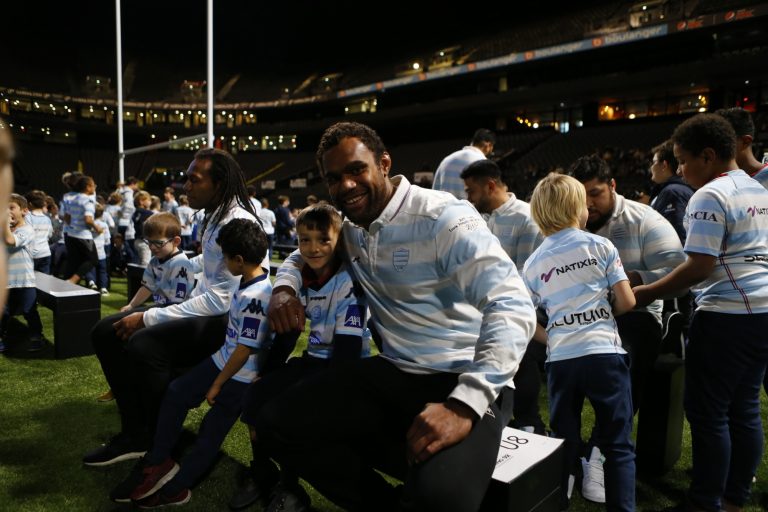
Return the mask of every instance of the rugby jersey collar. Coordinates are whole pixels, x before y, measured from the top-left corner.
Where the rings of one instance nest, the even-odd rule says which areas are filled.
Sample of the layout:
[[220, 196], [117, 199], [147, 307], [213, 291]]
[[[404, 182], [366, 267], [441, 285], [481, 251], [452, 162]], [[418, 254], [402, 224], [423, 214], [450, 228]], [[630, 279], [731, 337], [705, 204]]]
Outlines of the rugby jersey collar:
[[516, 197], [515, 194], [510, 192], [508, 195], [508, 199], [500, 206], [494, 210], [491, 215], [500, 215], [506, 212], [512, 208], [516, 201]]
[[615, 198], [615, 202], [613, 214], [611, 216], [611, 220], [615, 219], [621, 216], [624, 212], [626, 205], [626, 199], [620, 194], [614, 191]]
[[241, 290], [250, 286], [256, 283], [265, 279], [269, 276], [269, 272], [268, 271], [264, 271], [263, 267], [262, 269], [264, 273], [248, 281], [242, 282], [242, 279], [240, 285], [238, 289]]
[[400, 211], [409, 193], [411, 185], [407, 179], [401, 175], [397, 175], [390, 179], [391, 183], [395, 188], [395, 193], [377, 219], [372, 222], [368, 230], [372, 232], [375, 225], [381, 225], [389, 223]]
[[158, 259], [158, 262], [162, 264], [181, 254], [185, 254], [181, 250], [177, 249], [177, 251], [162, 259]]

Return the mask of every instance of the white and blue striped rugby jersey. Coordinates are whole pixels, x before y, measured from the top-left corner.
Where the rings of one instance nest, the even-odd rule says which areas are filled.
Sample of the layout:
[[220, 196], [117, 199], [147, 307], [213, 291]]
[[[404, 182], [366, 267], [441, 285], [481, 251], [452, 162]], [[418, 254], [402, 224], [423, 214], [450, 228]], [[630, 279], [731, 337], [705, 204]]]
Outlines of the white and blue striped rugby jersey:
[[272, 286], [268, 272], [252, 280], [242, 284], [234, 293], [229, 311], [227, 329], [224, 343], [220, 349], [211, 356], [215, 365], [222, 370], [238, 344], [244, 345], [253, 349], [252, 353], [239, 371], [230, 378], [240, 382], [247, 383], [253, 382], [259, 372], [259, 355], [262, 350], [268, 348], [271, 338], [267, 317], [267, 307], [272, 293]]
[[546, 328], [548, 335], [548, 361], [556, 361], [597, 354], [615, 353], [624, 354], [609, 298], [609, 290], [620, 281], [627, 280], [618, 251], [610, 241], [602, 237], [573, 228], [567, 228], [547, 237], [526, 263], [523, 272], [523, 278], [530, 291], [534, 305], [544, 307], [548, 316], [548, 324]]
[[15, 241], [14, 247], [7, 246], [8, 256], [8, 288], [21, 288], [36, 287], [33, 257], [32, 259], [31, 251], [35, 236], [35, 230], [30, 226], [25, 224], [16, 228], [12, 231]]
[[[449, 372], [460, 374], [457, 386], [449, 396], [469, 405], [478, 415], [482, 415], [504, 386], [510, 386], [535, 327], [535, 314], [529, 294], [513, 263], [477, 212], [468, 202], [457, 200], [449, 195], [411, 185], [402, 175], [390, 179], [397, 190], [380, 216], [365, 230], [346, 220], [343, 226], [343, 237], [351, 274], [364, 290], [371, 313], [371, 320], [381, 336], [383, 344], [382, 356], [405, 372], [422, 374]], [[296, 251], [281, 268], [275, 286], [285, 285], [299, 290], [301, 257]]]
[[460, 176], [461, 172], [470, 164], [476, 161], [486, 159], [486, 157], [481, 150], [473, 146], [465, 146], [464, 148], [445, 157], [441, 162], [436, 170], [433, 182], [432, 189], [448, 192], [452, 194], [459, 199], [466, 199], [465, 185]]
[[[202, 276], [189, 298], [182, 303], [163, 308], [153, 308], [144, 312], [144, 322], [146, 326], [154, 325], [170, 320], [186, 318], [193, 316], [213, 316], [222, 315], [228, 312], [233, 293], [238, 289], [240, 279], [229, 272], [226, 267], [221, 248], [216, 242], [220, 229], [231, 220], [237, 218], [248, 219], [255, 222], [255, 217], [246, 210], [240, 207], [236, 203], [226, 208], [227, 213], [217, 226], [208, 225], [202, 240], [203, 253], [195, 257], [191, 260], [195, 270], [202, 268]], [[269, 258], [267, 254], [261, 264], [264, 269], [269, 270]]]
[[685, 252], [706, 254], [717, 258], [713, 273], [705, 280], [693, 287], [696, 298], [697, 309], [736, 314], [768, 312], [768, 191], [742, 170], [734, 170], [724, 174], [706, 184], [694, 194], [689, 202], [684, 221], [688, 234], [685, 247]]
[[51, 255], [49, 240], [53, 232], [52, 222], [48, 216], [43, 213], [38, 214], [31, 212], [25, 216], [25, 223], [33, 228], [35, 232], [35, 238], [31, 248], [32, 258], [34, 259], [47, 257]]
[[109, 245], [111, 241], [111, 237], [108, 224], [104, 221], [100, 219], [97, 219], [93, 222], [102, 229], [102, 233], [98, 234], [94, 233], [94, 238], [93, 238], [96, 249], [98, 260], [105, 260], [107, 256], [106, 255], [105, 246]]
[[518, 271], [522, 271], [524, 264], [533, 252], [541, 243], [543, 239], [538, 227], [531, 217], [530, 206], [527, 202], [517, 199], [513, 193], [509, 193], [509, 199], [502, 205], [491, 213], [487, 219], [488, 226], [491, 231], [499, 240], [503, 248], [516, 265]]
[[306, 287], [303, 282], [300, 292], [302, 303], [305, 307], [306, 317], [310, 322], [310, 331], [308, 337], [307, 353], [314, 358], [328, 359], [332, 356], [334, 335], [343, 334], [362, 338], [361, 357], [366, 357], [370, 355], [370, 333], [366, 327], [367, 317], [367, 306], [364, 296], [356, 296], [354, 283], [344, 263], [336, 273], [318, 290]]
[[93, 240], [93, 235], [90, 227], [85, 221], [86, 216], [94, 218], [95, 214], [95, 196], [82, 193], [76, 193], [72, 195], [65, 193], [64, 203], [66, 207], [66, 211], [70, 219], [67, 235], [74, 238], [89, 240]]
[[190, 295], [194, 286], [194, 276], [193, 265], [182, 251], [178, 251], [164, 262], [153, 256], [144, 272], [141, 285], [152, 291], [154, 302], [159, 305], [176, 304], [184, 302]]
[[[595, 233], [610, 240], [618, 250], [626, 272], [637, 271], [641, 277], [644, 284], [650, 284], [669, 274], [674, 268], [685, 261], [685, 256], [678, 236], [673, 226], [662, 216], [651, 207], [625, 198], [616, 193], [614, 211], [608, 222]], [[646, 310], [652, 313], [660, 323], [663, 301], [658, 300], [643, 308], [635, 308], [635, 310]]]
[[62, 199], [59, 205], [59, 217], [63, 223], [63, 235], [68, 235], [72, 228], [70, 226], [65, 220], [67, 215], [69, 214], [68, 209], [70, 202], [73, 201], [78, 192], [69, 191], [65, 193], [62, 197]]

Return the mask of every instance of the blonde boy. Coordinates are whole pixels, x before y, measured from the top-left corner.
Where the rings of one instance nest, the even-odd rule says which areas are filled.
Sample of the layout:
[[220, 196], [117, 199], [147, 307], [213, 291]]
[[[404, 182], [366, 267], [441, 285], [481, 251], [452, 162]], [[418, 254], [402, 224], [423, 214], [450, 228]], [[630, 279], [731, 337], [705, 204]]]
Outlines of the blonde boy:
[[[530, 291], [535, 306], [542, 306], [547, 312], [547, 370], [551, 428], [556, 436], [565, 439], [566, 463], [562, 477], [561, 509], [568, 508], [567, 492], [569, 477], [573, 475], [580, 445], [581, 411], [584, 399], [588, 398], [593, 406], [598, 428], [598, 445], [606, 457], [606, 503], [609, 510], [635, 510], [635, 477], [634, 450], [630, 437], [633, 417], [628, 356], [622, 347], [614, 317], [631, 309], [635, 302], [617, 250], [608, 239], [582, 231], [588, 216], [585, 191], [581, 183], [572, 177], [551, 173], [536, 185], [531, 202], [532, 217], [546, 238], [526, 262], [523, 271], [523, 278]], [[543, 334], [540, 327], [536, 332], [540, 340]]]

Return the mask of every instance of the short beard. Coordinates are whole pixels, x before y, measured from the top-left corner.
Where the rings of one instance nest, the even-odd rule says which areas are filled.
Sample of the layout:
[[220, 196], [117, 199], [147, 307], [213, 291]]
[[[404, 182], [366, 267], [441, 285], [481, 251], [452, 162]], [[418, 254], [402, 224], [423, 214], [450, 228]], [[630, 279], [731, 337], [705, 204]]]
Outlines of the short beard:
[[611, 213], [601, 216], [596, 220], [592, 222], [587, 221], [586, 226], [587, 230], [592, 233], [596, 233], [599, 230], [608, 222], [612, 215]]

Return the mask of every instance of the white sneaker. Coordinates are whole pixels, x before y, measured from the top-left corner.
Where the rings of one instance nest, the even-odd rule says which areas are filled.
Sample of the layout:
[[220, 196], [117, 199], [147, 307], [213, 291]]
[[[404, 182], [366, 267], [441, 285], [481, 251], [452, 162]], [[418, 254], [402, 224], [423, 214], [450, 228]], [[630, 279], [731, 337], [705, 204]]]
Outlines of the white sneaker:
[[581, 492], [584, 499], [598, 503], [606, 503], [605, 494], [603, 465], [604, 459], [598, 447], [593, 447], [589, 461], [584, 458], [581, 458], [583, 473], [583, 479]]
[[98, 288], [94, 281], [89, 281], [88, 283], [88, 287], [93, 290], [98, 290]]
[[109, 296], [110, 294], [107, 288], [101, 288], [100, 293], [103, 296]]

